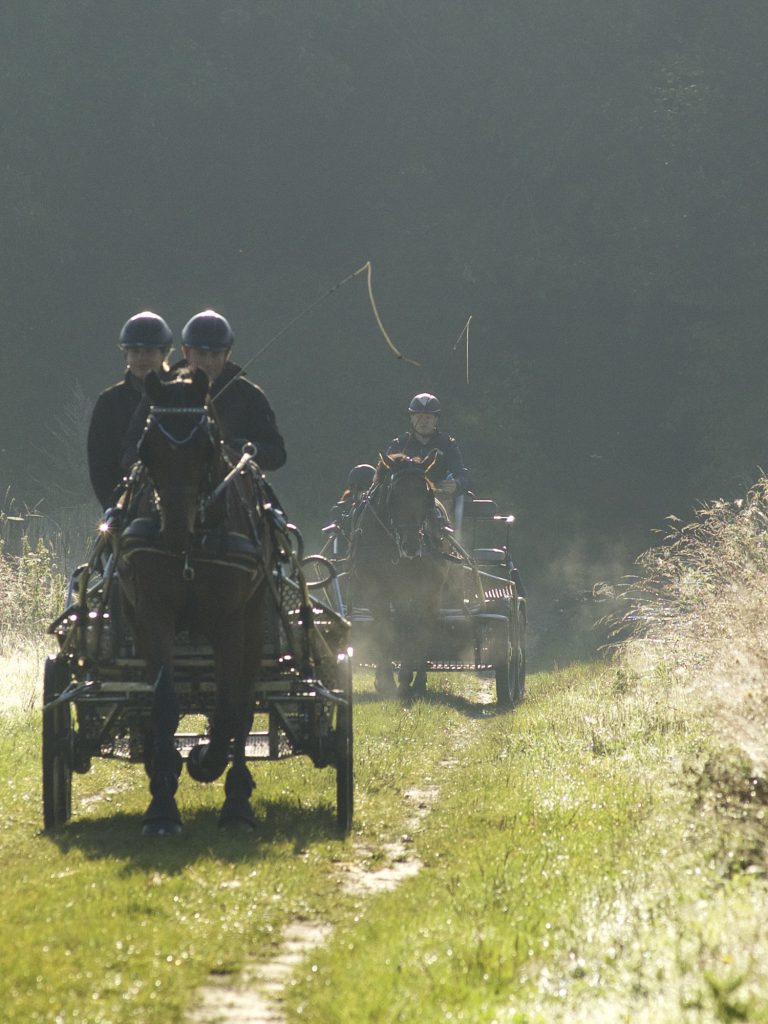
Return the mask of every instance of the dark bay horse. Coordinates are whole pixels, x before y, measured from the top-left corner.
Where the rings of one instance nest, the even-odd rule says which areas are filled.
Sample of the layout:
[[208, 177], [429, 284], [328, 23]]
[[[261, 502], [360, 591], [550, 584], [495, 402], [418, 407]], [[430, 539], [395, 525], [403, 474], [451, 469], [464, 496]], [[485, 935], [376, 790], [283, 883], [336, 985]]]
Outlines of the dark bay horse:
[[213, 648], [216, 690], [215, 709], [210, 721], [209, 742], [191, 751], [187, 770], [197, 781], [212, 782], [223, 774], [231, 760], [219, 824], [251, 829], [256, 825], [249, 802], [254, 783], [245, 760], [245, 745], [254, 717], [254, 684], [259, 669], [267, 592], [266, 579], [273, 563], [273, 541], [259, 487], [260, 474], [247, 471], [247, 455], [236, 465], [224, 447], [209, 403], [207, 376], [200, 371], [163, 384], [153, 373], [145, 381], [145, 390], [152, 404], [138, 451], [140, 462], [126, 496], [133, 518], [120, 537], [118, 563], [119, 580], [138, 653], [146, 662], [150, 681], [154, 684], [151, 730], [144, 753], [152, 798], [144, 818], [144, 835], [169, 835], [182, 830], [175, 797], [182, 761], [173, 739], [181, 717], [174, 687], [173, 646], [179, 626], [206, 637]]
[[392, 661], [400, 662], [398, 677], [400, 697], [423, 696], [426, 691], [427, 656], [439, 609], [441, 592], [447, 565], [441, 554], [437, 527], [434, 489], [427, 475], [433, 466], [436, 456], [419, 459], [399, 454], [381, 455], [374, 483], [355, 513], [352, 540], [351, 560], [354, 603], [369, 609], [373, 618], [372, 646], [376, 668], [375, 684], [380, 693], [395, 694]]

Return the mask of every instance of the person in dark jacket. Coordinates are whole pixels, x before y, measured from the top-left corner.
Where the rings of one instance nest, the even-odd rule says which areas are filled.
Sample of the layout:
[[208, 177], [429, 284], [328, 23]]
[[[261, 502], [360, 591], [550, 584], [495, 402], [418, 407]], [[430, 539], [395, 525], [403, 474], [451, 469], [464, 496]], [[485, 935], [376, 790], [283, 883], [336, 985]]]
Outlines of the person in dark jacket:
[[441, 407], [438, 399], [430, 393], [421, 393], [414, 396], [409, 405], [411, 431], [391, 441], [385, 454], [401, 453], [411, 457], [424, 458], [436, 450], [439, 458], [429, 475], [440, 498], [446, 498], [453, 502], [458, 496], [469, 491], [469, 479], [457, 441], [454, 437], [438, 429]]
[[[192, 317], [184, 327], [181, 336], [183, 359], [172, 367], [173, 373], [186, 368], [203, 370], [209, 378], [214, 408], [226, 443], [239, 450], [246, 441], [256, 446], [256, 461], [263, 470], [279, 469], [287, 461], [283, 439], [278, 430], [274, 413], [263, 391], [244, 377], [241, 368], [228, 360], [235, 336], [227, 319], [213, 310], [205, 310]], [[142, 434], [150, 403], [145, 399], [136, 410], [127, 433], [122, 465], [127, 468], [137, 459], [136, 450]]]
[[162, 376], [168, 373], [165, 361], [172, 343], [172, 332], [164, 319], [153, 312], [145, 311], [130, 318], [121, 329], [119, 343], [125, 355], [126, 371], [123, 380], [108, 388], [100, 394], [94, 406], [87, 438], [87, 455], [90, 481], [103, 509], [112, 505], [123, 476], [121, 457], [125, 436], [133, 415], [143, 396], [142, 380], [151, 369]]
[[361, 499], [372, 486], [376, 471], [374, 466], [367, 464], [358, 464], [348, 474], [347, 486], [330, 511], [330, 520], [324, 531], [332, 531], [334, 555], [348, 554], [351, 541], [353, 514]]

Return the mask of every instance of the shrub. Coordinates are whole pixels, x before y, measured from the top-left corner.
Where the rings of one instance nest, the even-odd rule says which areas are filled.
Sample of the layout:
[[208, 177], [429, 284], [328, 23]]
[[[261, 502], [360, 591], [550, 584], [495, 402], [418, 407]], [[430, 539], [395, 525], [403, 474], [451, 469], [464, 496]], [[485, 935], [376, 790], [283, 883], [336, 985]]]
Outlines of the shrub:
[[639, 574], [627, 582], [623, 595], [626, 609], [614, 626], [617, 655], [625, 665], [646, 672], [657, 672], [661, 680], [682, 684], [686, 692], [712, 713], [760, 772], [768, 770], [768, 688], [765, 681], [768, 668], [768, 479], [762, 477], [743, 498], [733, 501], [718, 500], [700, 509], [690, 524], [673, 523], [673, 529], [662, 544], [647, 551], [638, 559]]
[[18, 556], [9, 556], [0, 543], [0, 654], [7, 655], [24, 645], [37, 644], [45, 637], [46, 628], [50, 622], [63, 608], [66, 586], [64, 577], [56, 564], [52, 550], [41, 538], [33, 548], [25, 537], [22, 544], [22, 553]]

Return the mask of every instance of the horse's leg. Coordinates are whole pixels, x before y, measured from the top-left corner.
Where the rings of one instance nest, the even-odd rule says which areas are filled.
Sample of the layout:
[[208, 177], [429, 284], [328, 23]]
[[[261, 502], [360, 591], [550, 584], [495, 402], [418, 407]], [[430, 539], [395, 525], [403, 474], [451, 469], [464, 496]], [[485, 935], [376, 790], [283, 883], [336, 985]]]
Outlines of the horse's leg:
[[166, 663], [159, 670], [154, 687], [152, 708], [153, 732], [153, 742], [151, 759], [149, 767], [151, 802], [144, 816], [143, 834], [149, 836], [175, 835], [181, 831], [181, 821], [175, 799], [175, 795], [182, 766], [182, 758], [175, 745], [174, 738], [179, 721], [179, 712], [170, 665]]
[[413, 698], [422, 698], [426, 695], [427, 689], [427, 664], [425, 660], [422, 666], [416, 672], [411, 691]]
[[215, 652], [216, 704], [211, 720], [208, 742], [197, 747], [191, 752], [187, 762], [188, 773], [199, 782], [212, 782], [223, 774], [229, 762], [232, 744], [232, 763], [225, 785], [226, 798], [220, 817], [220, 825], [237, 824], [252, 828], [256, 823], [250, 808], [250, 796], [253, 789], [253, 782], [245, 761], [245, 746], [253, 719], [253, 687], [261, 650], [261, 594], [249, 597], [244, 592], [241, 599], [234, 600], [234, 605], [215, 624], [209, 616], [208, 634]]
[[390, 605], [389, 590], [381, 578], [377, 578], [370, 588], [370, 610], [373, 620], [373, 631], [372, 644], [375, 666], [374, 684], [377, 691], [384, 696], [391, 697], [397, 693], [394, 677], [392, 660], [393, 656], [393, 626]]
[[246, 762], [245, 749], [254, 714], [254, 685], [260, 667], [266, 615], [271, 597], [263, 584], [259, 591], [250, 598], [245, 610], [243, 628], [240, 633], [241, 654], [239, 675], [231, 677], [230, 702], [234, 730], [233, 737], [232, 763], [225, 782], [225, 801], [220, 814], [219, 826], [223, 828], [235, 828], [251, 832], [257, 825], [250, 803], [254, 783]]
[[413, 561], [413, 575], [411, 590], [410, 620], [408, 652], [409, 656], [409, 668], [413, 669], [414, 674], [409, 696], [422, 699], [427, 693], [427, 674], [429, 654], [433, 646], [433, 637], [437, 625], [444, 574], [442, 567], [431, 560], [425, 561]]
[[177, 835], [181, 830], [181, 822], [175, 798], [183, 760], [175, 745], [175, 735], [179, 722], [179, 710], [173, 680], [173, 649], [176, 611], [172, 600], [166, 595], [158, 597], [162, 589], [159, 583], [151, 601], [145, 594], [138, 604], [133, 604], [127, 612], [139, 654], [146, 663], [149, 676], [154, 682], [149, 728], [145, 737], [146, 742], [145, 763], [152, 798], [143, 820], [143, 834], [150, 836]]
[[256, 826], [256, 820], [251, 807], [250, 798], [255, 785], [245, 757], [245, 745], [250, 729], [250, 721], [246, 727], [245, 723], [234, 738], [232, 763], [225, 781], [225, 801], [220, 812], [219, 823], [220, 828], [235, 828], [244, 831], [253, 831]]
[[395, 610], [395, 635], [400, 664], [398, 675], [400, 697], [407, 702], [413, 695], [412, 684], [422, 662], [421, 624], [423, 596], [419, 587], [420, 579], [418, 574], [419, 562], [414, 560], [401, 564], [396, 585], [393, 589], [393, 602]]

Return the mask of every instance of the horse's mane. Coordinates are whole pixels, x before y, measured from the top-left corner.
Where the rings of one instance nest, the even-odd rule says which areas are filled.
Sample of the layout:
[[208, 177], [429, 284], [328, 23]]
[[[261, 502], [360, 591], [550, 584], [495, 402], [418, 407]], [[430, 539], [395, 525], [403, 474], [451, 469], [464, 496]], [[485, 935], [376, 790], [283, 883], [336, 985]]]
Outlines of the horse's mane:
[[195, 404], [206, 405], [209, 389], [207, 379], [201, 371], [193, 371], [185, 367], [175, 372], [173, 376], [165, 380], [153, 372], [147, 375], [144, 384], [144, 391], [152, 404], [161, 403], [170, 407], [189, 405], [190, 390], [194, 391], [196, 400]]
[[[409, 456], [403, 453], [390, 453], [387, 458], [395, 467], [409, 465], [420, 467], [426, 464], [430, 459], [429, 455], [423, 457], [413, 456]], [[391, 474], [391, 470], [382, 457], [380, 458], [377, 465], [374, 480], [374, 484], [380, 484]], [[425, 475], [425, 479], [430, 489], [434, 491], [434, 485]]]

